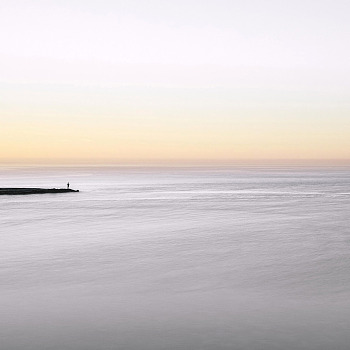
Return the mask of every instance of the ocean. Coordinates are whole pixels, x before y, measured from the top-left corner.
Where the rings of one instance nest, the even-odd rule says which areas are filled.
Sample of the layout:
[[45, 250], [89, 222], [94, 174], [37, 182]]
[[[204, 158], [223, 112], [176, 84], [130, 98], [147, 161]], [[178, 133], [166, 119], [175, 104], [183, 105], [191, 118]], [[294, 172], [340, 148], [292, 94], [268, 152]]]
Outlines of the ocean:
[[0, 348], [4, 350], [256, 350], [348, 350], [350, 346], [350, 167], [148, 167], [29, 167], [1, 166], [0, 171], [0, 187], [65, 187], [69, 180], [72, 189], [79, 189], [80, 193], [73, 193], [15, 196], [0, 196]]

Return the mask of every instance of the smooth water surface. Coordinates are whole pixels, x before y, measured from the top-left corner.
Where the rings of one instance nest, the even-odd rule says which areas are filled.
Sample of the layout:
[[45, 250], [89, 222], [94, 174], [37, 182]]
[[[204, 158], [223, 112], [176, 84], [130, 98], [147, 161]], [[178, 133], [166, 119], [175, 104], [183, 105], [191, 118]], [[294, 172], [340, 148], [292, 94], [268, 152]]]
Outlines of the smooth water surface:
[[350, 217], [350, 168], [148, 168], [126, 167], [57, 167], [45, 168], [23, 167], [1, 167], [0, 172], [1, 187], [64, 187], [68, 180], [79, 193], [14, 196], [0, 196], [0, 281], [1, 285], [0, 312], [1, 349], [8, 350], [172, 350], [229, 350], [350, 349]]

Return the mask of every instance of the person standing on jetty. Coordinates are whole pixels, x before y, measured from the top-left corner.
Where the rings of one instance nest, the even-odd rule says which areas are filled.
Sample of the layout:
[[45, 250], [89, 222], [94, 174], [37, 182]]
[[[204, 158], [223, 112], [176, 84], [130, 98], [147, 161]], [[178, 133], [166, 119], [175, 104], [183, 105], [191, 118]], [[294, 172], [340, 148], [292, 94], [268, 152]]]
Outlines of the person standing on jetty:
[[68, 181], [67, 185], [67, 189], [69, 189], [70, 185]]

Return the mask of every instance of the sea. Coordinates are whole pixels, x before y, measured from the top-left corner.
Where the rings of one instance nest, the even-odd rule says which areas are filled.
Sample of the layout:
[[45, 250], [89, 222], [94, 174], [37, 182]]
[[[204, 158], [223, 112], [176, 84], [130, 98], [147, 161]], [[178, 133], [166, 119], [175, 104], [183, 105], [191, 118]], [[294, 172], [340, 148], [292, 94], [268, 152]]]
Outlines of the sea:
[[0, 171], [0, 187], [25, 187], [64, 188], [69, 180], [72, 189], [80, 189], [79, 193], [46, 194], [17, 196], [0, 196], [0, 350], [345, 350], [350, 348], [350, 167], [260, 166], [205, 167], [77, 166], [1, 166]]

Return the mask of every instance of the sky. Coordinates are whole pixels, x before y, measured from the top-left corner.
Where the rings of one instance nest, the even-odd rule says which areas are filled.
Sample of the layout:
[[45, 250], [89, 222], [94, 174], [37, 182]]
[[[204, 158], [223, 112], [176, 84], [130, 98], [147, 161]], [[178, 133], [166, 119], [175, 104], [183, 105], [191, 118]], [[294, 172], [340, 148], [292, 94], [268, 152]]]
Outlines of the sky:
[[173, 1], [147, 0], [41, 0], [2, 0], [0, 6], [0, 162], [89, 162], [93, 163], [206, 162], [293, 160], [329, 160], [342, 162], [350, 160], [350, 22], [348, 18], [350, 2], [338, 0], [245, 0], [181, 0]]

